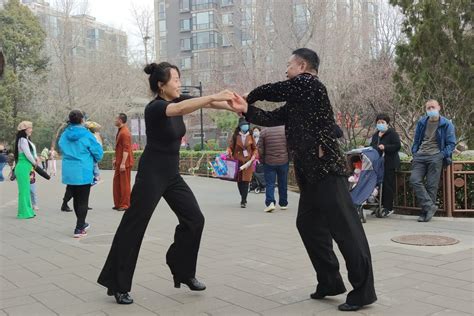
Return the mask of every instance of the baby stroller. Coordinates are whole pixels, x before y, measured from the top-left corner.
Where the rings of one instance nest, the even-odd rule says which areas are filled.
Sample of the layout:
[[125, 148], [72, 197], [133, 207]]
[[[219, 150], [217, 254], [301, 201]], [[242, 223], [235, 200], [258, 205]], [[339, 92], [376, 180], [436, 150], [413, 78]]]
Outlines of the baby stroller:
[[374, 214], [378, 217], [382, 217], [382, 212], [383, 208], [381, 204], [383, 191], [384, 158], [379, 155], [378, 151], [370, 147], [365, 147], [367, 148], [356, 149], [347, 153], [347, 159], [352, 176], [349, 178], [350, 186], [350, 193], [354, 204], [357, 210], [359, 217], [364, 224], [367, 220], [363, 209], [372, 209]]
[[263, 164], [259, 163], [257, 163], [255, 168], [255, 172], [253, 174], [252, 179], [249, 186], [249, 192], [253, 191], [257, 194], [265, 191], [266, 184], [265, 181]]

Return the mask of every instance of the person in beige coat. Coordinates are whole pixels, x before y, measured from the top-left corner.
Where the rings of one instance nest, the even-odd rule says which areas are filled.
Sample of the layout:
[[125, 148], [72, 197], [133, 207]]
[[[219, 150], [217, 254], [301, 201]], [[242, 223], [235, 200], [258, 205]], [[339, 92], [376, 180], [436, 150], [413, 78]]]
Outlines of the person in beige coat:
[[252, 178], [253, 172], [253, 163], [258, 153], [255, 141], [250, 130], [250, 124], [244, 119], [240, 119], [237, 127], [234, 133], [229, 147], [227, 151], [229, 156], [234, 157], [232, 158], [239, 161], [239, 171], [237, 181], [239, 191], [241, 198], [241, 207], [246, 209], [247, 201], [247, 197], [249, 189], [249, 184]]

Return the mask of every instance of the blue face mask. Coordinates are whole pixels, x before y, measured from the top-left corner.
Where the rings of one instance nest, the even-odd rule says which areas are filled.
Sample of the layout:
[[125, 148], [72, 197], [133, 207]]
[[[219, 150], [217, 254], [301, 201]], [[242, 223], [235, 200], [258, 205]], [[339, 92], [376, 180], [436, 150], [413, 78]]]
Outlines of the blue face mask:
[[250, 126], [247, 124], [243, 125], [240, 127], [240, 129], [243, 133], [247, 133], [249, 130]]
[[376, 126], [377, 130], [381, 132], [385, 132], [388, 128], [387, 124], [379, 123], [380, 124], [376, 124]]
[[438, 117], [439, 115], [439, 111], [437, 110], [430, 110], [426, 112], [429, 118], [430, 117]]

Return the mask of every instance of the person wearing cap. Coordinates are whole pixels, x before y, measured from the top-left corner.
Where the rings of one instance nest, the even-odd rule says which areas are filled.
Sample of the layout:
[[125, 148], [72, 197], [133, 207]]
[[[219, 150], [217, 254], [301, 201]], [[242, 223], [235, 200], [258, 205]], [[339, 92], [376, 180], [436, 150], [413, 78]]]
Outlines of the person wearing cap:
[[77, 218], [76, 225], [74, 232], [74, 238], [79, 238], [87, 235], [87, 231], [91, 226], [85, 221], [87, 214], [90, 190], [94, 175], [94, 163], [99, 162], [103, 156], [103, 149], [92, 133], [82, 125], [84, 118], [84, 114], [78, 110], [72, 110], [69, 115], [69, 123], [62, 134], [59, 140], [59, 146], [62, 153], [62, 182], [67, 185], [73, 197], [73, 207]]
[[30, 194], [30, 173], [40, 162], [36, 155], [36, 148], [30, 139], [33, 129], [33, 124], [29, 121], [23, 121], [18, 125], [15, 146], [15, 167], [14, 171], [17, 181], [19, 195], [18, 198], [18, 211], [17, 218], [22, 219], [27, 219], [35, 217], [36, 215], [33, 209]]
[[250, 129], [250, 123], [243, 118], [241, 118], [238, 125], [233, 134], [230, 145], [227, 150], [228, 155], [239, 161], [239, 171], [237, 181], [239, 191], [241, 198], [241, 207], [246, 209], [247, 201], [247, 197], [249, 189], [249, 184], [252, 178], [253, 172], [252, 164], [255, 159], [258, 152], [257, 150], [256, 143], [252, 135], [252, 131]]

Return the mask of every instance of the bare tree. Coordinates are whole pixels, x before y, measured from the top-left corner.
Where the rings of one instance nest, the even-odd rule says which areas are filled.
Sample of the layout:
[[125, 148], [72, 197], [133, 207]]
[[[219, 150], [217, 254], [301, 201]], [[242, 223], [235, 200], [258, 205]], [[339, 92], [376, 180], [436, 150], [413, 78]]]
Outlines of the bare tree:
[[142, 39], [144, 60], [145, 64], [149, 64], [150, 60], [154, 60], [155, 56], [154, 43], [154, 12], [152, 7], [144, 6], [140, 7], [132, 3], [130, 11], [132, 16], [133, 21], [138, 31], [138, 36]]

